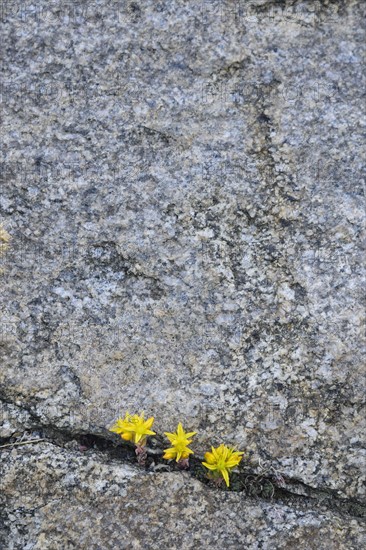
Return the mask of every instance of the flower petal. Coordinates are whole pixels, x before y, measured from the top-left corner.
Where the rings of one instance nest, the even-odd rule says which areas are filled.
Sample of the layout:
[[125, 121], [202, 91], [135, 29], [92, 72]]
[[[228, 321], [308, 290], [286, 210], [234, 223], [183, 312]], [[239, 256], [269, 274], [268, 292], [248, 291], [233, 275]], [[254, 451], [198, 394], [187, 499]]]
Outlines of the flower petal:
[[109, 427], [109, 431], [119, 434], [120, 433], [124, 430], [118, 426], [116, 424], [110, 428]]
[[174, 458], [175, 456], [175, 452], [173, 451], [168, 452], [167, 450], [163, 456], [164, 459], [169, 460]]
[[151, 417], [145, 421], [144, 422], [144, 427], [148, 429], [150, 429], [154, 421], [154, 417]]
[[228, 472], [225, 468], [221, 470], [222, 477], [223, 477], [228, 488], [229, 486], [229, 476]]
[[220, 447], [216, 448], [212, 447], [211, 450], [212, 448], [212, 455], [214, 456], [215, 460], [219, 460], [219, 459], [221, 455], [220, 451]]
[[143, 438], [143, 434], [139, 433], [135, 433], [134, 440], [135, 443], [137, 443]]
[[230, 450], [229, 448], [224, 445], [222, 445], [222, 458], [226, 461], [228, 457]]
[[216, 465], [210, 464], [206, 462], [202, 462], [203, 465], [210, 470], [215, 470], [217, 469]]
[[226, 459], [225, 466], [228, 468], [232, 468], [236, 466], [240, 463], [241, 459], [241, 457], [232, 457], [227, 460]]
[[204, 456], [205, 459], [208, 463], [213, 464], [216, 462], [215, 456], [212, 454], [214, 453], [206, 452]]
[[172, 448], [164, 449], [165, 454], [166, 453], [174, 453], [175, 456], [176, 452], [175, 448], [171, 447]]

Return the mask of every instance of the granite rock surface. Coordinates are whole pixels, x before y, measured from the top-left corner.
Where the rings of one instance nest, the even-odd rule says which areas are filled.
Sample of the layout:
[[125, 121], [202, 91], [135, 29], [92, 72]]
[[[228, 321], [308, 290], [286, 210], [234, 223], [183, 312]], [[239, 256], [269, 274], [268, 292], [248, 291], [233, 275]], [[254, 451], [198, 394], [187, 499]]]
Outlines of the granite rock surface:
[[0, 540], [9, 542], [4, 546], [10, 550], [39, 549], [130, 549], [157, 550], [166, 545], [172, 548], [196, 549], [225, 548], [236, 550], [243, 548], [270, 550], [277, 548], [313, 550], [341, 549], [356, 550], [363, 547], [366, 529], [358, 520], [307, 506], [290, 507], [280, 502], [275, 503], [243, 498], [242, 494], [212, 491], [185, 473], [141, 473], [136, 467], [107, 460], [90, 450], [84, 456], [72, 449], [60, 449], [48, 443], [38, 443], [32, 451], [29, 447], [17, 447], [2, 453], [1, 466], [1, 489], [8, 513], [0, 532]]
[[[11, 237], [10, 246], [1, 260], [0, 377], [3, 419], [0, 438], [44, 427], [112, 439], [106, 430], [123, 411], [144, 411], [156, 417], [155, 432], [172, 431], [179, 420], [198, 433], [195, 447], [200, 457], [210, 444], [231, 443], [246, 451], [248, 466], [259, 469], [263, 465], [319, 490], [332, 490], [338, 497], [364, 501], [365, 419], [363, 249], [362, 145], [364, 76], [360, 67], [364, 50], [364, 3], [358, 0], [320, 2], [222, 1], [68, 2], [25, 1], [2, 3], [2, 56], [0, 221]], [[229, 521], [234, 533], [252, 532], [243, 516], [256, 513], [266, 534], [269, 527], [264, 518], [272, 505], [243, 502], [239, 495], [219, 495], [224, 510], [216, 525]], [[194, 482], [170, 473], [172, 486], [181, 483], [187, 496], [193, 491], [211, 507], [211, 497]], [[114, 525], [105, 499], [99, 511], [92, 506], [93, 525]], [[165, 497], [159, 473], [151, 486], [154, 514]], [[26, 462], [35, 460], [30, 452], [8, 456], [10, 468], [26, 468]], [[204, 529], [216, 531], [215, 511], [205, 516]], [[132, 481], [147, 491], [152, 477], [135, 476]], [[291, 529], [306, 531], [295, 512]], [[45, 539], [58, 515], [45, 522]], [[229, 519], [231, 507], [241, 509], [240, 516]], [[331, 529], [322, 516], [319, 529]], [[32, 531], [40, 547], [41, 532]], [[155, 447], [164, 448], [164, 441], [158, 438]], [[192, 525], [199, 519], [198, 502]], [[288, 549], [296, 535], [288, 534]]]

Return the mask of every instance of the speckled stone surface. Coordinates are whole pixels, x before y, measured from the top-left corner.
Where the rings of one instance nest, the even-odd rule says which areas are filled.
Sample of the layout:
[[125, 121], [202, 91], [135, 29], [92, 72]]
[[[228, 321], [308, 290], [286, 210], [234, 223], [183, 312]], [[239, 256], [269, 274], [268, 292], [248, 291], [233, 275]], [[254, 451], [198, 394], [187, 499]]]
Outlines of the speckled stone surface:
[[232, 443], [251, 453], [252, 466], [264, 461], [285, 475], [318, 488], [333, 489], [341, 496], [363, 499], [365, 418], [363, 248], [364, 209], [361, 170], [365, 154], [362, 148], [364, 3], [359, 1], [320, 2], [161, 1], [129, 2], [40, 2], [2, 3], [2, 52], [0, 221], [11, 236], [10, 248], [1, 259], [1, 393], [5, 420], [1, 434], [4, 438], [40, 423], [71, 431], [107, 435], [106, 428], [126, 409], [155, 415], [157, 433], [173, 430], [179, 420], [198, 432], [196, 450], [202, 454], [210, 444]]
[[306, 507], [291, 508], [283, 504], [243, 498], [241, 494], [212, 491], [187, 474], [177, 473], [143, 474], [132, 466], [105, 462], [97, 453], [84, 456], [71, 450], [60, 449], [47, 443], [39, 443], [32, 451], [25, 447], [3, 452], [0, 464], [2, 476], [0, 482], [2, 497], [9, 512], [0, 531], [1, 540], [9, 550], [41, 549], [45, 550], [66, 549], [126, 549], [157, 550], [165, 546], [176, 549], [198, 549], [225, 548], [232, 550], [244, 548], [268, 550], [276, 549], [329, 550], [360, 550], [365, 540], [366, 528], [356, 520]]

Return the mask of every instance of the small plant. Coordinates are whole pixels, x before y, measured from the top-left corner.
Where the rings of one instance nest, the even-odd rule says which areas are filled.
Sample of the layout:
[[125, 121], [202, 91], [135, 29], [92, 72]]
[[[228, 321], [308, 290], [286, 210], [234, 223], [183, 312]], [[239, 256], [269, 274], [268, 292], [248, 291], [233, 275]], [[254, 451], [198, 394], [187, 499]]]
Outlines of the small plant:
[[168, 460], [175, 459], [179, 467], [186, 470], [189, 466], [189, 455], [194, 453], [188, 447], [192, 442], [192, 437], [198, 433], [196, 432], [191, 432], [187, 433], [185, 432], [181, 423], [179, 423], [177, 429], [175, 433], [164, 432], [166, 436], [169, 440], [172, 446], [169, 448], [164, 450], [164, 454], [163, 458]]
[[[120, 417], [109, 430], [120, 435], [123, 440], [130, 441], [135, 444], [135, 451], [139, 465], [145, 466], [147, 457], [146, 445], [148, 436], [157, 434], [151, 430], [154, 420], [154, 416], [145, 420], [144, 413], [131, 415], [127, 412], [124, 419]], [[227, 487], [230, 487], [230, 473], [241, 461], [244, 453], [222, 444], [216, 448], [212, 447], [210, 452], [205, 453], [202, 465], [209, 470], [206, 475], [211, 480], [215, 482], [219, 487], [224, 479]], [[184, 469], [189, 469], [189, 458], [193, 451], [188, 447], [192, 443], [192, 439], [198, 432], [186, 432], [179, 421], [176, 432], [164, 432], [165, 436], [169, 439], [171, 446], [164, 450], [163, 460], [175, 460], [179, 468]]]
[[236, 451], [232, 448], [230, 448], [223, 444], [216, 448], [212, 447], [212, 452], [207, 452], [204, 456], [205, 460], [201, 463], [210, 471], [208, 476], [219, 484], [222, 482], [223, 478], [228, 488], [230, 484], [229, 477], [231, 470], [237, 466], [241, 462], [242, 458], [243, 452]]
[[115, 423], [109, 430], [120, 435], [122, 439], [133, 442], [135, 445], [135, 452], [140, 465], [144, 466], [146, 462], [147, 454], [146, 450], [147, 436], [156, 434], [150, 429], [152, 426], [154, 421], [154, 417], [151, 417], [146, 420], [144, 418], [144, 413], [131, 415], [127, 412], [124, 419], [120, 418]]

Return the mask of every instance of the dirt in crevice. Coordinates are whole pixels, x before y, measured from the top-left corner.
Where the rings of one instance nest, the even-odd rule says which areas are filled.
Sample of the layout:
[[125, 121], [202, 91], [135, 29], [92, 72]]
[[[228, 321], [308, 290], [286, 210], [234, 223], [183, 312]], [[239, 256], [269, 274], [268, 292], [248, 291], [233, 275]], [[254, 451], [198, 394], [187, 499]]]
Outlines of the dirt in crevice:
[[[366, 506], [354, 499], [346, 499], [338, 497], [336, 491], [328, 489], [319, 489], [311, 487], [298, 480], [290, 479], [276, 472], [267, 472], [260, 474], [251, 466], [244, 463], [237, 471], [232, 473], [230, 488], [227, 490], [225, 483], [217, 485], [207, 478], [207, 472], [201, 463], [202, 458], [196, 457], [191, 457], [189, 471], [190, 475], [207, 486], [208, 490], [235, 492], [240, 492], [249, 497], [254, 497], [271, 501], [280, 501], [289, 506], [300, 508], [315, 508], [332, 511], [347, 517], [366, 518]], [[132, 445], [120, 441], [110, 434], [106, 437], [90, 433], [78, 433], [64, 429], [41, 425], [33, 428], [31, 432], [19, 433], [7, 438], [0, 438], [0, 453], [6, 453], [20, 445], [26, 445], [30, 447], [46, 442], [51, 444], [87, 455], [93, 453], [93, 456], [110, 462], [121, 462], [129, 464], [137, 464], [136, 454]], [[148, 447], [146, 464], [142, 471], [149, 472], [169, 473], [180, 470], [175, 462], [168, 462], [162, 458], [162, 451], [158, 441], [154, 441], [155, 447]]]

